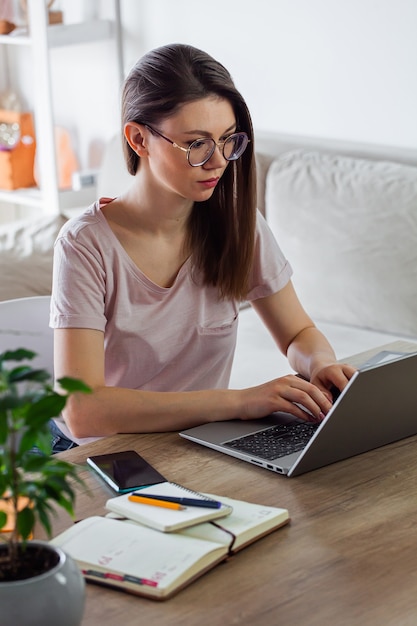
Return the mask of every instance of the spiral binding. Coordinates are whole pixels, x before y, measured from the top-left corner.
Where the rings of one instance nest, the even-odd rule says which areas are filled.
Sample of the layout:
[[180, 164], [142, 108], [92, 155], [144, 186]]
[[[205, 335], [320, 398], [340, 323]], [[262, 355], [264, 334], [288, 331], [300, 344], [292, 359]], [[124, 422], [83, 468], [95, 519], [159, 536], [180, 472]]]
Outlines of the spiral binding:
[[[204, 495], [199, 492], [196, 492], [177, 483], [170, 481], [169, 482], [169, 483], [188, 493], [188, 494], [192, 494], [192, 496], [202, 500], [207, 501], [215, 502], [215, 500]], [[222, 506], [226, 506], [224, 505], [222, 504]]]

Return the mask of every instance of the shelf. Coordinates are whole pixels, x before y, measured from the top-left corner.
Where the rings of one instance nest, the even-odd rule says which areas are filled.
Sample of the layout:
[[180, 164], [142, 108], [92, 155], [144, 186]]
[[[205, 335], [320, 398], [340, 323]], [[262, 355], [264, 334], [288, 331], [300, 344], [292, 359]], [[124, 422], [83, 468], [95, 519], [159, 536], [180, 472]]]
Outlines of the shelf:
[[0, 190], [0, 202], [6, 202], [12, 204], [21, 204], [32, 207], [40, 208], [42, 205], [42, 199], [40, 190], [37, 188], [29, 188], [25, 189], [18, 189], [10, 191]]
[[63, 24], [51, 26], [47, 29], [49, 47], [58, 47], [75, 44], [91, 43], [112, 38], [113, 34], [113, 23], [109, 20], [95, 20], [86, 22], [67, 25]]
[[[0, 202], [4, 202], [12, 204], [21, 205], [36, 208], [43, 208], [44, 202], [40, 189], [36, 187], [19, 189], [9, 191], [5, 190], [0, 190]], [[89, 186], [76, 191], [71, 189], [59, 191], [59, 212], [67, 209], [77, 207], [87, 207], [95, 201], [96, 197], [96, 190], [95, 186]]]
[[31, 45], [31, 39], [29, 36], [26, 28], [20, 28], [7, 35], [0, 35], [0, 45]]
[[49, 24], [46, 7], [44, 0], [27, 0], [27, 18], [30, 28], [24, 27], [17, 28], [8, 35], [0, 35], [0, 46], [11, 46], [26, 46], [30, 53], [30, 60], [35, 88], [31, 97], [31, 107], [34, 113], [35, 129], [37, 138], [36, 157], [39, 174], [40, 188], [21, 189], [9, 191], [0, 190], [0, 203], [25, 206], [39, 210], [44, 214], [52, 214], [75, 208], [87, 208], [95, 199], [96, 192], [94, 187], [85, 187], [78, 191], [69, 190], [61, 192], [58, 188], [57, 161], [50, 63], [50, 49], [101, 42], [112, 41], [116, 48], [115, 59], [121, 84], [124, 80], [120, 0], [113, 0], [114, 12], [114, 19], [95, 19], [75, 23]]
[[[66, 46], [76, 44], [91, 43], [112, 38], [114, 32], [113, 27], [113, 23], [109, 20], [96, 20], [86, 22], [70, 24], [61, 24], [51, 25], [47, 27], [47, 32], [48, 46], [52, 48]], [[8, 35], [0, 35], [0, 44], [11, 45], [32, 45], [32, 39], [26, 28], [20, 28]]]

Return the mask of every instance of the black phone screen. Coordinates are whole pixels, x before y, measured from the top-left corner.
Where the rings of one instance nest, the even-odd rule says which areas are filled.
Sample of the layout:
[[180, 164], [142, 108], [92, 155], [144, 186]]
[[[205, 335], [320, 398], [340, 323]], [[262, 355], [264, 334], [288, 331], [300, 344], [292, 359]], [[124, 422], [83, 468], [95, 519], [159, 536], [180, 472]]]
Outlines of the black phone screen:
[[136, 452], [132, 450], [88, 457], [87, 462], [114, 490], [120, 493], [128, 492], [144, 486], [165, 482], [167, 479], [158, 472], [155, 468]]

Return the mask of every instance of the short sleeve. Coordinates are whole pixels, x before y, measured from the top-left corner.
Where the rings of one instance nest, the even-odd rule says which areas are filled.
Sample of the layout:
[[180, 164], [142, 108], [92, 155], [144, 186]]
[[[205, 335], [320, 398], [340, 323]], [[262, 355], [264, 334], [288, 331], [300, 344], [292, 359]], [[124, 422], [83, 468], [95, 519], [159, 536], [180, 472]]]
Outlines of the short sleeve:
[[105, 268], [100, 250], [93, 246], [83, 244], [83, 232], [78, 230], [72, 231], [70, 227], [64, 226], [56, 241], [54, 248], [54, 259], [50, 325], [54, 328], [86, 328], [104, 331], [106, 323], [106, 318], [104, 312], [104, 305], [106, 285]]
[[271, 295], [279, 291], [288, 284], [292, 275], [292, 269], [290, 264], [281, 250], [271, 230], [264, 217], [258, 212], [257, 217], [254, 259], [250, 284], [246, 300], [250, 301]]

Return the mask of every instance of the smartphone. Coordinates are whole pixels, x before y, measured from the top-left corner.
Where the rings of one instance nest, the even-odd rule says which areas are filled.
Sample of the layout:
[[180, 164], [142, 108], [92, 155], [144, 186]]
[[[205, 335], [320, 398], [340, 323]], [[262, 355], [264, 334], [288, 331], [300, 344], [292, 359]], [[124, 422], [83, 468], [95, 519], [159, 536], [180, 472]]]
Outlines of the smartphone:
[[150, 464], [134, 450], [92, 456], [87, 458], [87, 462], [116, 492], [121, 494], [130, 492], [145, 486], [166, 482], [168, 480], [163, 476]]

